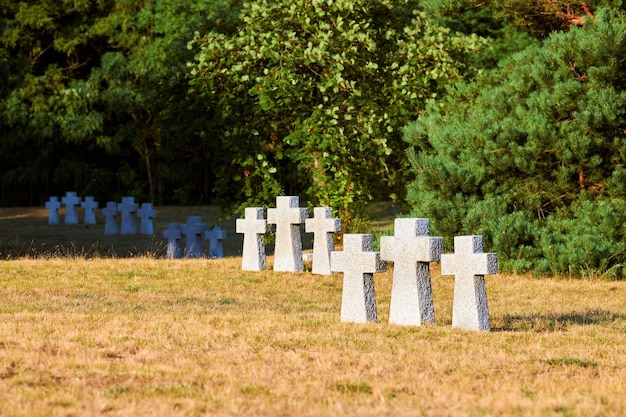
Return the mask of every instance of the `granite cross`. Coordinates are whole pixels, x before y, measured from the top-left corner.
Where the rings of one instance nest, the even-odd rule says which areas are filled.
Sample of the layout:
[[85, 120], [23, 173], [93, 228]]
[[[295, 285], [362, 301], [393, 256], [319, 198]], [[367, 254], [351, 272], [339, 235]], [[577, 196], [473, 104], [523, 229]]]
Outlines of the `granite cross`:
[[59, 218], [58, 211], [60, 208], [61, 204], [57, 196], [51, 196], [48, 202], [45, 203], [45, 207], [50, 210], [49, 211], [48, 224], [59, 224]]
[[153, 223], [152, 219], [156, 216], [156, 210], [153, 208], [151, 203], [142, 203], [140, 208], [137, 210], [137, 214], [140, 218], [140, 234], [147, 235], [154, 235]]
[[91, 225], [96, 224], [95, 208], [96, 210], [99, 206], [99, 202], [95, 201], [93, 196], [87, 196], [83, 202], [81, 203], [81, 207], [85, 210], [84, 215], [84, 225]]
[[223, 251], [222, 240], [226, 238], [226, 231], [220, 228], [216, 223], [213, 228], [209, 231], [204, 231], [204, 238], [209, 241], [209, 245], [208, 256], [211, 258], [224, 258]]
[[201, 222], [201, 216], [187, 216], [187, 223], [182, 225], [182, 232], [185, 236], [186, 240], [185, 258], [201, 258], [203, 255], [203, 234], [207, 227], [207, 225]]
[[484, 275], [498, 273], [498, 261], [496, 253], [483, 253], [483, 243], [482, 236], [456, 236], [454, 240], [455, 254], [442, 254], [441, 259], [441, 275], [455, 275], [452, 326], [456, 327], [482, 331], [489, 331], [490, 327], [488, 306]]
[[429, 220], [418, 218], [397, 218], [394, 222], [394, 236], [382, 236], [380, 241], [381, 259], [394, 262], [394, 267], [389, 322], [394, 324], [411, 325], [434, 324], [435, 320], [430, 271], [430, 262], [439, 260], [443, 250], [443, 237], [429, 237]]
[[181, 237], [181, 227], [179, 223], [169, 223], [168, 228], [164, 231], [163, 235], [168, 241], [166, 255], [166, 259], [178, 259], [182, 258]]
[[241, 233], [244, 235], [243, 239], [242, 270], [253, 271], [266, 270], [266, 258], [264, 240], [264, 235], [267, 229], [267, 222], [264, 218], [263, 208], [252, 207], [245, 209], [245, 218], [236, 220], [236, 233]]
[[64, 220], [65, 224], [79, 224], [77, 210], [75, 206], [81, 203], [81, 198], [76, 196], [76, 192], [67, 192], [65, 197], [63, 197], [61, 201], [66, 207], [65, 218]]
[[134, 202], [134, 197], [123, 197], [121, 203], [117, 205], [118, 212], [121, 213], [121, 223], [120, 234], [137, 234], [137, 229], [135, 219], [135, 214], [138, 208], [138, 204]]
[[331, 275], [330, 260], [330, 252], [334, 251], [334, 239], [333, 234], [341, 230], [341, 220], [338, 218], [332, 218], [332, 209], [327, 207], [314, 207], [314, 217], [305, 219], [305, 233], [313, 233], [314, 237], [313, 244], [312, 274]]
[[300, 272], [304, 270], [302, 255], [302, 244], [299, 225], [303, 223], [308, 216], [308, 209], [299, 207], [299, 198], [296, 196], [278, 196], [276, 199], [276, 208], [272, 208], [268, 209], [267, 223], [276, 225], [276, 238], [274, 260], [274, 271]]
[[110, 201], [106, 203], [106, 207], [102, 209], [102, 213], [105, 217], [105, 226], [104, 235], [113, 235], [118, 233], [117, 220], [116, 220], [118, 212], [116, 202]]
[[376, 300], [373, 273], [385, 271], [385, 263], [380, 258], [380, 253], [372, 251], [372, 235], [366, 234], [345, 234], [344, 239], [344, 246], [343, 251], [331, 251], [331, 271], [344, 273], [342, 296], [341, 317], [341, 322], [353, 322], [360, 323], [377, 321]]

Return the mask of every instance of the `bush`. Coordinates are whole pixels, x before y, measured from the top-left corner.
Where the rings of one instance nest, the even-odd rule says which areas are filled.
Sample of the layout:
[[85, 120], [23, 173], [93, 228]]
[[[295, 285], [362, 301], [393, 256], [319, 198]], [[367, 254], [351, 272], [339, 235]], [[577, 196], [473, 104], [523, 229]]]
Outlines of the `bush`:
[[[431, 218], [432, 232], [447, 237], [448, 243], [457, 234], [484, 234], [487, 247], [500, 253], [504, 268], [558, 274], [597, 274], [610, 271], [621, 276], [623, 234], [620, 227], [608, 233], [604, 225], [619, 225], [626, 195], [626, 57], [626, 13], [618, 10], [602, 9], [582, 27], [572, 27], [568, 33], [554, 33], [540, 46], [532, 46], [508, 59], [497, 68], [484, 73], [473, 82], [454, 85], [443, 100], [429, 106], [425, 115], [405, 128], [405, 140], [412, 146], [406, 151], [417, 179], [408, 186], [407, 198], [415, 216]], [[577, 239], [572, 234], [586, 237]]]

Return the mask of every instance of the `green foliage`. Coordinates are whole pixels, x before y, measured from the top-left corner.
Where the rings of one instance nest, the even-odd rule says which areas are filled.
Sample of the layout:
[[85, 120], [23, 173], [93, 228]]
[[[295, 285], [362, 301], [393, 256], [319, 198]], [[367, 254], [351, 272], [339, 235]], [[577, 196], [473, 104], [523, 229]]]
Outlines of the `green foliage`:
[[445, 84], [466, 74], [471, 69], [462, 64], [468, 55], [478, 50], [484, 44], [478, 37], [451, 34], [449, 30], [433, 24], [422, 14], [416, 11], [417, 1], [362, 0], [358, 1], [293, 0], [267, 1], [249, 2], [242, 11], [242, 26], [234, 36], [211, 34], [196, 38], [190, 46], [197, 50], [191, 81], [193, 95], [201, 95], [207, 109], [213, 109], [214, 134], [221, 139], [210, 144], [217, 163], [215, 188], [224, 198], [254, 204], [271, 204], [278, 192], [297, 193], [313, 203], [334, 207], [346, 221], [360, 204], [373, 198], [400, 197], [409, 172], [401, 156], [404, 146], [399, 128], [423, 109], [425, 103], [442, 93]]
[[438, 24], [449, 28], [454, 32], [473, 34], [489, 39], [487, 47], [470, 57], [470, 64], [478, 68], [492, 68], [503, 58], [513, 53], [518, 52], [531, 45], [537, 45], [539, 41], [525, 28], [521, 28], [513, 22], [510, 16], [500, 12], [497, 2], [481, 2], [477, 4], [472, 0], [455, 1], [457, 0], [425, 0], [419, 3], [428, 15]]
[[465, 32], [469, 30], [474, 33], [486, 35], [509, 25], [513, 25], [524, 32], [543, 39], [553, 32], [569, 30], [570, 25], [583, 25], [585, 20], [593, 17], [596, 11], [602, 8], [623, 8], [624, 4], [622, 0], [492, 0], [488, 1], [478, 0], [423, 0], [422, 5], [429, 13], [459, 30]]
[[408, 191], [408, 200], [417, 216], [431, 218], [433, 233], [444, 235], [448, 241], [456, 234], [484, 234], [489, 249], [499, 252], [506, 268], [557, 274], [590, 274], [608, 271], [621, 277], [624, 260], [624, 217], [626, 144], [626, 14], [618, 10], [600, 9], [593, 21], [564, 33], [552, 34], [541, 47], [533, 46], [513, 56], [494, 70], [485, 72], [473, 82], [457, 84], [442, 101], [432, 104], [425, 115], [405, 128], [405, 138], [412, 146], [407, 153], [416, 176]]
[[[200, 125], [200, 119], [190, 108], [186, 90], [185, 63], [193, 57], [185, 46], [197, 30], [231, 32], [238, 15], [239, 0], [207, 0], [192, 2], [177, 0], [138, 2], [125, 0], [107, 1], [70, 1], [42, 0], [20, 3], [4, 0], [0, 9], [0, 77], [3, 81], [0, 99], [0, 123], [3, 133], [0, 143], [0, 165], [2, 169], [2, 191], [0, 202], [11, 204], [25, 200], [24, 193], [29, 193], [28, 204], [40, 204], [50, 194], [63, 193], [69, 189], [93, 194], [100, 199], [118, 198], [121, 193], [163, 202], [173, 194], [180, 183], [188, 184], [190, 175], [181, 177], [182, 169], [169, 176], [168, 167], [189, 154], [201, 154], [203, 144], [197, 135], [178, 143], [178, 135]], [[203, 173], [204, 157], [185, 166]]]

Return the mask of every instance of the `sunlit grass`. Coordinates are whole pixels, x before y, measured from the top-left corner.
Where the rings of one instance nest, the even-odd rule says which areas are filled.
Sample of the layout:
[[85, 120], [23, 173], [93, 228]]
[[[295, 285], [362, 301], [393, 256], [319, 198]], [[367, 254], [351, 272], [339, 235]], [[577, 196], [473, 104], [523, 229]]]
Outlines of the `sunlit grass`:
[[307, 273], [241, 272], [239, 257], [220, 260], [90, 259], [15, 260], [0, 262], [0, 399], [4, 415], [204, 415], [545, 415], [616, 416], [625, 413], [623, 393], [626, 388], [626, 314], [626, 284], [621, 282], [539, 279], [517, 276], [497, 275], [487, 279], [493, 333], [480, 333], [450, 328], [453, 277], [439, 277], [437, 265], [433, 265], [436, 324], [422, 327], [404, 327], [387, 324], [392, 271], [375, 275], [380, 323], [364, 325], [345, 324], [339, 321], [342, 275], [316, 276]]
[[[242, 272], [235, 234], [230, 234], [230, 256], [224, 259], [164, 260], [156, 237], [114, 237], [104, 244], [101, 228], [47, 226], [47, 218], [36, 216], [0, 221], [0, 237], [5, 255], [0, 262], [0, 416], [198, 416], [202, 415], [317, 416], [621, 416], [626, 414], [626, 282], [585, 279], [571, 280], [500, 274], [486, 277], [492, 332], [484, 333], [451, 329], [454, 277], [441, 276], [438, 263], [431, 264], [436, 324], [420, 327], [388, 325], [392, 270], [375, 275], [379, 324], [356, 325], [339, 322], [342, 275], [316, 276], [309, 273], [280, 273], [271, 271], [273, 258], [268, 256], [269, 271]], [[164, 229], [168, 221], [195, 214], [193, 210], [161, 210], [155, 230]], [[373, 217], [371, 226], [381, 231], [388, 230], [394, 215]], [[23, 256], [6, 249], [7, 238], [24, 243]], [[213, 213], [206, 209], [203, 219], [210, 223]]]

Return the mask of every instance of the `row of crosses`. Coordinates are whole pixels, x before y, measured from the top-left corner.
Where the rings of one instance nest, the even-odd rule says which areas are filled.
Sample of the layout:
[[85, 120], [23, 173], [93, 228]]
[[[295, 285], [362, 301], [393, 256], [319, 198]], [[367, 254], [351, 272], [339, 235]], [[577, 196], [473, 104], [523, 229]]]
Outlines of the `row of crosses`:
[[314, 218], [308, 218], [308, 208], [299, 208], [299, 198], [295, 196], [278, 196], [275, 208], [268, 208], [267, 221], [264, 217], [264, 208], [253, 207], [245, 209], [245, 218], [236, 220], [236, 232], [244, 235], [242, 258], [242, 270], [257, 271], [266, 269], [264, 237], [269, 225], [276, 225], [276, 236], [274, 260], [274, 270], [286, 272], [300, 272], [304, 271], [302, 252], [302, 244], [299, 225], [305, 223], [305, 233], [314, 233], [314, 241], [312, 267], [312, 273], [326, 275], [331, 274], [330, 265], [330, 254], [334, 249], [334, 243], [333, 234], [341, 229], [341, 219], [332, 218], [332, 209], [325, 207], [314, 207]]
[[83, 210], [84, 208], [84, 224], [89, 225], [96, 224], [96, 219], [94, 210], [98, 208], [99, 202], [95, 201], [93, 196], [87, 196], [84, 200], [75, 193], [77, 192], [67, 192], [66, 195], [59, 200], [58, 196], [51, 196], [44, 206], [49, 209], [48, 224], [59, 224], [60, 222], [58, 211], [63, 204], [66, 208], [64, 220], [64, 224], [73, 225], [78, 224], [79, 222], [77, 207], [79, 204]]
[[[118, 233], [117, 216], [121, 213], [121, 226], [119, 232], [122, 234], [137, 234], [137, 229], [135, 218], [135, 214], [141, 219], [140, 224], [140, 234], [150, 235], [154, 234], [152, 219], [156, 216], [156, 212], [151, 203], [143, 203], [140, 205], [134, 202], [134, 197], [123, 197], [121, 203], [117, 203], [112, 201], [107, 202], [106, 206], [102, 209], [102, 213], [105, 217], [104, 235], [113, 235]], [[80, 206], [84, 211], [84, 225], [95, 225], [96, 221], [95, 210], [99, 208], [99, 203], [95, 201], [93, 196], [87, 196], [84, 200], [78, 196], [76, 192], [67, 192], [65, 196], [60, 200], [57, 196], [51, 196], [49, 200], [45, 203], [45, 207], [49, 209], [48, 224], [59, 224], [59, 216], [58, 212], [62, 205], [66, 207], [65, 214], [64, 223], [70, 225], [74, 225], [79, 223], [77, 206]]]
[[184, 257], [188, 258], [203, 258], [203, 238], [209, 241], [208, 254], [209, 258], [224, 258], [222, 242], [226, 237], [226, 231], [216, 224], [209, 231], [206, 224], [202, 223], [201, 216], [187, 216], [187, 224], [169, 223], [168, 228], [163, 233], [163, 237], [168, 239], [166, 258], [171, 259], [179, 259], [183, 257], [181, 238], [184, 234], [186, 241]]
[[394, 324], [411, 325], [434, 324], [435, 320], [430, 273], [430, 261], [441, 261], [441, 275], [455, 275], [455, 281], [452, 326], [483, 331], [490, 331], [488, 307], [484, 276], [498, 273], [497, 253], [483, 253], [482, 236], [457, 236], [454, 240], [455, 254], [444, 254], [443, 237], [429, 237], [429, 220], [417, 218], [399, 218], [394, 221], [395, 236], [381, 236], [380, 252], [374, 252], [372, 234], [345, 234], [343, 251], [334, 251], [333, 234], [340, 230], [340, 220], [331, 218], [332, 209], [328, 208], [314, 208], [314, 218], [308, 219], [308, 209], [299, 207], [298, 197], [279, 196], [275, 209], [268, 209], [268, 220], [263, 219], [263, 209], [254, 207], [245, 209], [245, 218], [236, 220], [236, 232], [245, 234], [242, 258], [242, 270], [258, 271], [266, 269], [264, 239], [268, 224], [276, 224], [276, 237], [274, 271], [303, 272], [302, 252], [299, 225], [305, 222], [305, 232], [314, 234], [313, 273], [324, 274], [339, 272], [344, 274], [342, 295], [341, 322], [377, 322], [376, 300], [373, 274], [386, 271], [386, 261], [394, 262], [394, 268], [389, 321]]
[[140, 234], [149, 235], [154, 235], [154, 229], [152, 219], [156, 216], [156, 212], [151, 203], [142, 203], [140, 207], [134, 200], [134, 197], [123, 197], [121, 203], [117, 203], [112, 201], [107, 202], [106, 207], [102, 209], [102, 213], [105, 217], [105, 235], [113, 235], [118, 233], [117, 215], [121, 213], [121, 221], [119, 233], [123, 235], [134, 234], [138, 233], [135, 219], [135, 213], [140, 219]]

